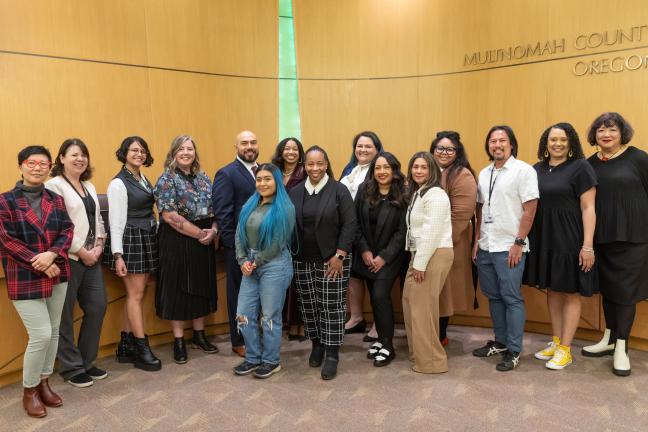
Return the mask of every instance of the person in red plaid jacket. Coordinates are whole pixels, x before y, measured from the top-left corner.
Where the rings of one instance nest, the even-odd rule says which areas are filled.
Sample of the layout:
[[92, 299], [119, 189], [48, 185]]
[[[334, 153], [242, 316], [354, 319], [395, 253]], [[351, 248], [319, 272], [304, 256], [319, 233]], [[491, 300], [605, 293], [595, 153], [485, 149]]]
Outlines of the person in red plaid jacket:
[[43, 146], [28, 146], [18, 154], [18, 163], [22, 178], [13, 189], [0, 195], [0, 255], [6, 279], [8, 294], [28, 333], [29, 339], [23, 361], [23, 405], [28, 415], [35, 417], [43, 417], [47, 415], [46, 407], [59, 407], [63, 400], [49, 388], [48, 377], [52, 373], [58, 345], [60, 317], [66, 295], [69, 266], [67, 252], [71, 244], [74, 226], [69, 217], [62, 197], [43, 187], [51, 166], [51, 153]]

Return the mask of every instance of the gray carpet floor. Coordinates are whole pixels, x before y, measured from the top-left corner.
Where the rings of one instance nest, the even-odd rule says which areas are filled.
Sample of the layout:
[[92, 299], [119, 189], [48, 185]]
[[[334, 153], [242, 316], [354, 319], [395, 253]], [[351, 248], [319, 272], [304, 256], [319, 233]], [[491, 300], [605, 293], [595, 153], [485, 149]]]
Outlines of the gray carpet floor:
[[342, 351], [338, 377], [331, 381], [321, 381], [318, 370], [307, 366], [310, 342], [284, 341], [282, 349], [282, 371], [266, 380], [234, 376], [231, 369], [241, 360], [232, 354], [226, 336], [214, 338], [222, 352], [211, 356], [191, 349], [189, 362], [184, 365], [173, 364], [170, 345], [157, 347], [156, 352], [164, 364], [162, 371], [155, 373], [143, 372], [109, 358], [97, 362], [109, 371], [109, 377], [85, 389], [76, 389], [54, 376], [50, 382], [65, 400], [64, 407], [51, 409], [45, 419], [30, 419], [24, 414], [21, 403], [22, 386], [17, 384], [0, 389], [0, 431], [294, 431], [589, 431], [648, 431], [648, 353], [631, 351], [632, 375], [624, 379], [611, 374], [612, 357], [593, 359], [580, 356], [581, 341], [574, 343], [575, 363], [563, 371], [550, 371], [532, 353], [547, 343], [547, 336], [532, 334], [525, 335], [525, 351], [518, 369], [504, 373], [495, 370], [496, 358], [478, 359], [470, 353], [492, 335], [489, 329], [450, 326], [450, 343], [447, 347], [450, 371], [440, 375], [424, 375], [411, 372], [403, 328], [397, 329], [396, 348], [398, 357], [386, 368], [375, 368], [365, 357], [367, 346], [358, 334], [348, 336]]

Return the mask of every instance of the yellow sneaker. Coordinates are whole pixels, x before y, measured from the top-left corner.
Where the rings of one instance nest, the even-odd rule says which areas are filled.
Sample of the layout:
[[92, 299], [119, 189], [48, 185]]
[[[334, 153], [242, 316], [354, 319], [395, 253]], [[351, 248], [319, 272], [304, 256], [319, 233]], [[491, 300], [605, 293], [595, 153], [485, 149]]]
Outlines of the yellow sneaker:
[[547, 344], [547, 347], [542, 350], [535, 353], [535, 358], [540, 360], [544, 360], [546, 361], [552, 359], [555, 353], [557, 345], [560, 345], [560, 340], [557, 336], [553, 336], [552, 341]]
[[561, 370], [573, 363], [572, 357], [570, 352], [570, 348], [559, 344], [555, 351], [553, 358], [546, 363], [545, 366], [550, 369], [555, 370]]

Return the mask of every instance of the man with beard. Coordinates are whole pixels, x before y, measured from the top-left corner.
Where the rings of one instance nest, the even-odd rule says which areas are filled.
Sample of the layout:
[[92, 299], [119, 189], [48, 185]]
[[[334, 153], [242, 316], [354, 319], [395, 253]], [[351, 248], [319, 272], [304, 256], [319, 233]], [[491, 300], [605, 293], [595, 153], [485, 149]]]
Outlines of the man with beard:
[[235, 234], [241, 208], [254, 192], [256, 184], [255, 174], [257, 166], [258, 149], [257, 136], [251, 131], [242, 131], [237, 136], [235, 145], [237, 153], [236, 160], [219, 170], [215, 175], [212, 192], [213, 208], [219, 232], [221, 242], [224, 247], [227, 273], [227, 302], [232, 351], [241, 357], [245, 357], [245, 349], [243, 337], [238, 333], [235, 318], [242, 275], [235, 253]]
[[488, 357], [498, 354], [505, 355], [495, 368], [499, 371], [509, 371], [518, 367], [523, 338], [525, 319], [524, 299], [521, 293], [521, 284], [526, 256], [529, 251], [527, 236], [533, 223], [539, 195], [536, 169], [516, 158], [518, 146], [513, 130], [507, 126], [493, 126], [486, 137], [485, 150], [492, 163], [480, 172], [478, 183], [476, 239], [472, 258], [477, 264], [479, 280], [482, 291], [488, 300], [495, 338], [484, 346], [473, 351], [473, 356]]

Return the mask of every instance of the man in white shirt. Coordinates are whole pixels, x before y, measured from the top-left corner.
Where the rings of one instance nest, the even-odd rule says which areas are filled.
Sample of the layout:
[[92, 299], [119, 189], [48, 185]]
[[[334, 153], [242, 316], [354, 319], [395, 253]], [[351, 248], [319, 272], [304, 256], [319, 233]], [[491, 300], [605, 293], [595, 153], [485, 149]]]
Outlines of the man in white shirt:
[[521, 284], [526, 256], [529, 249], [527, 236], [531, 228], [535, 214], [539, 195], [536, 171], [530, 165], [516, 159], [517, 151], [517, 141], [512, 129], [507, 126], [495, 126], [487, 133], [485, 148], [492, 163], [480, 172], [478, 184], [477, 225], [477, 237], [472, 256], [477, 265], [481, 290], [488, 299], [495, 338], [484, 346], [473, 351], [473, 355], [483, 358], [502, 353], [504, 357], [495, 368], [500, 371], [510, 371], [518, 366], [524, 333], [525, 315], [524, 299], [521, 293]]
[[245, 356], [244, 338], [238, 333], [235, 319], [239, 292], [242, 276], [241, 270], [236, 259], [235, 246], [235, 234], [241, 208], [255, 191], [256, 182], [255, 177], [259, 148], [256, 135], [250, 131], [242, 131], [237, 135], [235, 147], [237, 154], [236, 158], [233, 162], [222, 168], [216, 173], [213, 184], [212, 195], [213, 208], [215, 217], [220, 235], [220, 240], [225, 252], [225, 260], [227, 271], [227, 301], [232, 351], [241, 357]]

